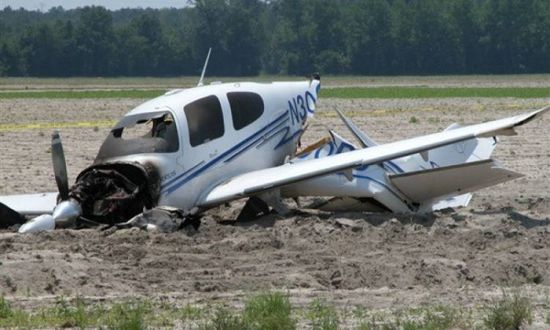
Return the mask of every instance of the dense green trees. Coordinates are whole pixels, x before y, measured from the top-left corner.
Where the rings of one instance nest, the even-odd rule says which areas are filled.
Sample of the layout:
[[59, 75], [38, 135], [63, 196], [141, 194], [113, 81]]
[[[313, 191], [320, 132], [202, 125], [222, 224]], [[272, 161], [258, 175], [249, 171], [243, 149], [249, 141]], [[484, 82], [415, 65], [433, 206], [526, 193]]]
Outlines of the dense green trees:
[[209, 75], [306, 74], [316, 71], [324, 73], [377, 75], [392, 74], [515, 73], [550, 72], [550, 0], [225, 0], [194, 0], [192, 6], [182, 9], [127, 9], [109, 11], [101, 7], [89, 7], [73, 10], [54, 8], [45, 13], [7, 8], [0, 10], [0, 75], [19, 76], [157, 76], [198, 75], [209, 46], [214, 49], [209, 68]]

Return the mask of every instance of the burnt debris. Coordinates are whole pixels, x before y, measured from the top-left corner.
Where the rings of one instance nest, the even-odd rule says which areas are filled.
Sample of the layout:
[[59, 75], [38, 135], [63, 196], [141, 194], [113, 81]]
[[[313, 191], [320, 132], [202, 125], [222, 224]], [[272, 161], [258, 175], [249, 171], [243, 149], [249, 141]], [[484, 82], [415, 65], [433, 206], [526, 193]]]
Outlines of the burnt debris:
[[90, 221], [111, 225], [124, 222], [141, 213], [146, 209], [150, 209], [157, 205], [159, 194], [159, 174], [153, 166], [144, 166], [138, 163], [115, 163], [113, 164], [102, 164], [92, 166], [81, 172], [76, 181], [70, 190], [69, 197], [78, 201], [82, 208], [82, 217]]
[[100, 148], [96, 159], [94, 163], [98, 164], [113, 158], [137, 154], [152, 153], [169, 153], [179, 151], [179, 142], [177, 129], [172, 116], [169, 112], [162, 112], [160, 113], [147, 113], [129, 116], [124, 117], [120, 122], [116, 124]]

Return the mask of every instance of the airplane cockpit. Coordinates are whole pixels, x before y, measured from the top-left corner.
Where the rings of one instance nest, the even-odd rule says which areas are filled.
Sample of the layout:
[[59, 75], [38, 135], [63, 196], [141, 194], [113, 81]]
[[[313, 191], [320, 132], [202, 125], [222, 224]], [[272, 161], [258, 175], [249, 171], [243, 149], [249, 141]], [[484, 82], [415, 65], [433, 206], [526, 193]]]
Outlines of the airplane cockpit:
[[173, 115], [169, 111], [161, 112], [144, 113], [125, 117], [115, 125], [102, 145], [96, 158], [96, 163], [111, 158], [135, 154], [152, 153], [170, 153], [179, 151], [179, 138], [177, 129]]

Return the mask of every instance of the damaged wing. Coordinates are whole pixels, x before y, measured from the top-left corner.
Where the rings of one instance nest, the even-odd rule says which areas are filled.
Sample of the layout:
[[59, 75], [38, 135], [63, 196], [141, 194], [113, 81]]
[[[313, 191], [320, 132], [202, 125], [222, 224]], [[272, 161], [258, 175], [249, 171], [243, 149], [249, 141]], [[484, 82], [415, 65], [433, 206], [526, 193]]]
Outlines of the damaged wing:
[[51, 214], [57, 203], [58, 192], [49, 192], [48, 193], [26, 194], [18, 195], [0, 196], [0, 203], [21, 214], [29, 216], [34, 216], [44, 214]]
[[23, 225], [26, 221], [26, 216], [36, 216], [42, 214], [51, 214], [57, 203], [57, 192], [53, 192], [51, 193], [25, 194], [20, 195], [0, 196], [0, 229], [8, 228], [14, 225]]
[[550, 106], [533, 112], [475, 125], [468, 126], [386, 144], [312, 160], [304, 161], [297, 163], [289, 163], [275, 167], [251, 172], [234, 177], [218, 185], [204, 196], [199, 206], [206, 207], [236, 199], [257, 194], [264, 191], [305, 180], [333, 173], [342, 172], [358, 166], [373, 164], [397, 158], [473, 138], [493, 136], [499, 134], [514, 134], [514, 127], [522, 125], [550, 110]]

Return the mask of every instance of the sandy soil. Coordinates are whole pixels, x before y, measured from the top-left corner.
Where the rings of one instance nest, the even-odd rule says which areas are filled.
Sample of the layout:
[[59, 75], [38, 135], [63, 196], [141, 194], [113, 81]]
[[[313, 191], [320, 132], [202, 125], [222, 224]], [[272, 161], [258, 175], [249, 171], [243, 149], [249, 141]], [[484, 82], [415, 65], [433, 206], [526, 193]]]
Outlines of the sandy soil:
[[[316, 297], [323, 297], [343, 309], [359, 305], [374, 310], [393, 310], [407, 307], [439, 304], [470, 307], [490, 302], [501, 294], [501, 289], [519, 286], [535, 303], [537, 323], [543, 322], [550, 292], [550, 140], [547, 130], [550, 124], [550, 115], [519, 129], [519, 137], [503, 137], [494, 155], [506, 167], [525, 174], [524, 178], [476, 193], [470, 206], [459, 210], [420, 217], [359, 213], [327, 213], [307, 210], [285, 218], [273, 215], [252, 222], [221, 226], [220, 221], [233, 219], [238, 210], [237, 206], [219, 208], [208, 213], [198, 231], [190, 230], [167, 235], [136, 230], [108, 231], [86, 230], [63, 230], [33, 235], [19, 235], [8, 231], [0, 232], [0, 293], [22, 306], [34, 306], [59, 295], [80, 295], [96, 299], [115, 299], [129, 296], [166, 297], [177, 303], [224, 301], [239, 305], [245, 295], [252, 291], [267, 289], [287, 290], [295, 304], [304, 305]], [[550, 104], [550, 100], [484, 99], [424, 100], [322, 100], [317, 118], [305, 138], [310, 142], [322, 136], [326, 125], [347, 136], [345, 129], [331, 110], [336, 107], [346, 111], [377, 141], [386, 142], [440, 130], [454, 122], [468, 124], [502, 117]], [[55, 190], [51, 170], [49, 148], [49, 129], [0, 130], [0, 194]], [[134, 100], [0, 100], [0, 110], [5, 124], [114, 120], [141, 101]], [[100, 126], [87, 128], [64, 128], [62, 132], [71, 178], [91, 162], [109, 127]]]

